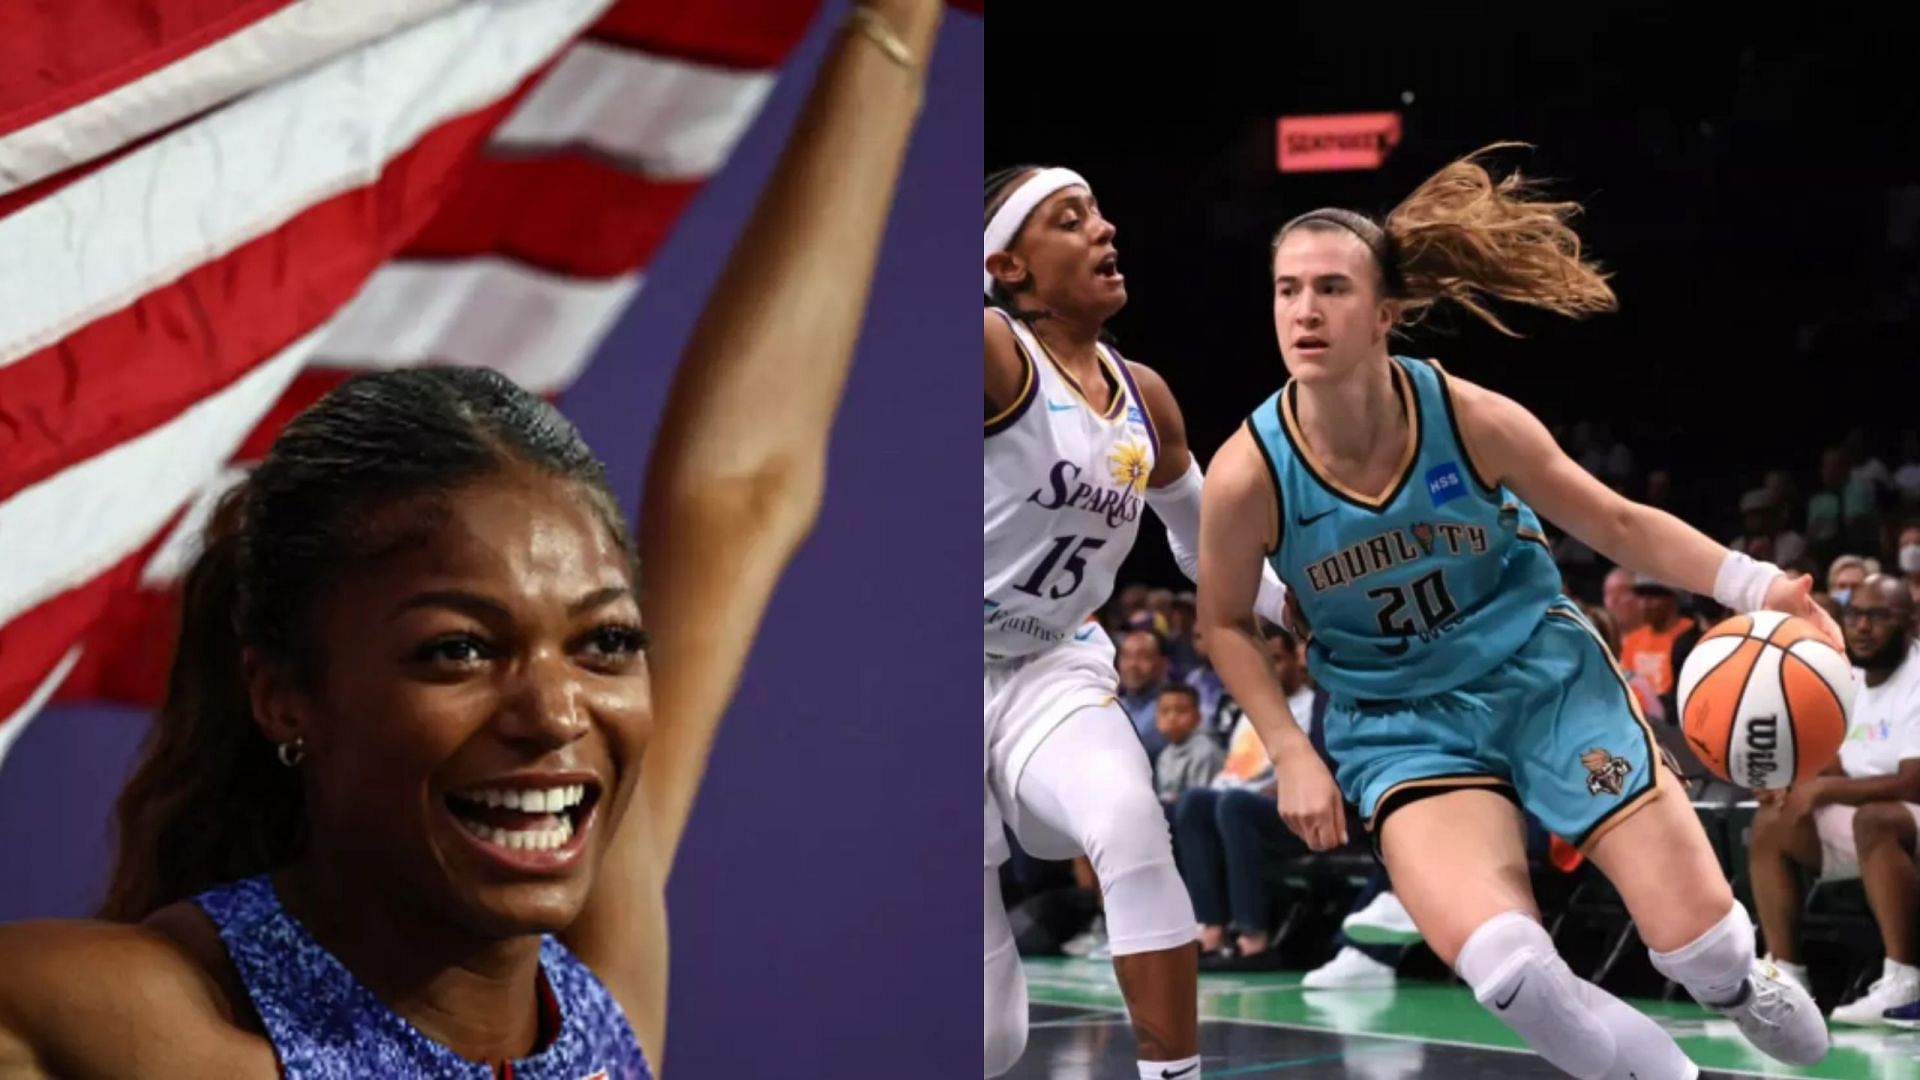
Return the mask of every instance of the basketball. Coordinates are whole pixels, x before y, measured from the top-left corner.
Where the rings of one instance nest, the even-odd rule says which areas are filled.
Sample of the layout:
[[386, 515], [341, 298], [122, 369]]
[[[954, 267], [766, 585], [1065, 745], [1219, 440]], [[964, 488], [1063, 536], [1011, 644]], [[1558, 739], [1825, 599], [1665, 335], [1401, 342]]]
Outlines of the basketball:
[[1683, 665], [1677, 688], [1677, 702], [1686, 739], [1709, 769], [1722, 779], [1750, 789], [1783, 788], [1812, 777], [1834, 759], [1844, 738], [1856, 687], [1849, 658], [1826, 642], [1809, 622], [1780, 612], [1760, 611], [1727, 619], [1702, 637]]

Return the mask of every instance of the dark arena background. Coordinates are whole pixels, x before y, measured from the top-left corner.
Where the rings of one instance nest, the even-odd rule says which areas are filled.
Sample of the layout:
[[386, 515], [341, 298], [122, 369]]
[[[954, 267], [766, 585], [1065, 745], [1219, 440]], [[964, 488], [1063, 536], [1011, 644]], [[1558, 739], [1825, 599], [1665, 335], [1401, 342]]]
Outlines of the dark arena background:
[[[1116, 235], [1130, 302], [1108, 327], [1121, 353], [1158, 370], [1173, 389], [1201, 464], [1286, 377], [1273, 330], [1268, 252], [1274, 229], [1296, 214], [1330, 204], [1381, 215], [1446, 163], [1496, 141], [1531, 143], [1491, 159], [1586, 207], [1576, 224], [1590, 254], [1613, 273], [1621, 310], [1583, 322], [1500, 306], [1521, 339], [1506, 339], [1460, 311], [1441, 313], [1393, 351], [1428, 357], [1533, 409], [1574, 457], [1626, 495], [1662, 504], [1724, 543], [1754, 535], [1804, 552], [1781, 561], [1824, 580], [1836, 555], [1868, 556], [1920, 589], [1920, 536], [1901, 537], [1920, 511], [1920, 98], [1911, 19], [1868, 18], [1847, 7], [1799, 6], [1734, 17], [1682, 5], [1278, 5], [1141, 20], [1103, 12], [1076, 20], [1002, 11], [988, 31], [986, 166], [1063, 165], [1087, 176]], [[1336, 955], [1335, 935], [1375, 864], [1361, 849], [1269, 865], [1276, 900], [1274, 970], [1201, 974], [1205, 1076], [1555, 1076], [1421, 945], [1406, 949], [1387, 988], [1307, 990], [1301, 978]], [[1541, 842], [1533, 873], [1546, 924], [1574, 969], [1656, 1017], [1707, 1075], [1920, 1076], [1920, 1036], [1889, 1027], [1830, 1024], [1836, 1047], [1820, 1065], [1796, 1070], [1765, 1058], [1653, 970], [1618, 897], [1589, 864], [1562, 870]], [[1013, 1078], [1134, 1076], [1134, 1041], [1094, 912], [1090, 876], [1017, 857], [1001, 880], [1027, 962], [1034, 1029]], [[1861, 997], [1882, 973], [1883, 945], [1857, 880], [1808, 891], [1803, 962], [1823, 1012]], [[1149, 519], [1104, 617], [1112, 633], [1149, 625], [1180, 639], [1191, 618], [1169, 594], [1191, 589], [1170, 558], [1161, 526]], [[1754, 806], [1749, 793], [1695, 779], [1694, 800], [1743, 903], [1755, 910], [1746, 868]], [[1286, 147], [1310, 158], [1337, 148], [1386, 151], [1378, 169], [1281, 171], [1281, 120], [1390, 114], [1334, 124], [1360, 135]], [[1608, 563], [1550, 528], [1569, 592], [1597, 607]], [[1174, 648], [1157, 677], [1199, 679], [1208, 673], [1189, 648]], [[1718, 617], [1695, 598], [1681, 597], [1682, 617]], [[1816, 506], [1846, 506], [1838, 525]]]
[[[1441, 358], [1451, 371], [1515, 397], [1567, 438], [1585, 420], [1632, 451], [1634, 481], [1666, 468], [1683, 515], [1725, 540], [1738, 532], [1738, 497], [1772, 469], [1790, 470], [1803, 492], [1813, 489], [1822, 449], [1861, 427], [1871, 453], [1897, 468], [1902, 430], [1915, 425], [1920, 339], [1920, 93], [1901, 26], [1794, 16], [1729, 22], [1705, 12], [1612, 6], [1582, 22], [1532, 9], [1290, 5], [1288, 22], [1131, 33], [1097, 24], [1045, 30], [1012, 18], [989, 30], [987, 165], [1066, 164], [1089, 177], [1115, 224], [1131, 302], [1111, 325], [1123, 353], [1162, 372], [1185, 410], [1192, 444], [1205, 458], [1284, 377], [1271, 323], [1266, 261], [1272, 231], [1295, 213], [1330, 204], [1381, 214], [1448, 160], [1501, 140], [1534, 145], [1499, 157], [1587, 208], [1577, 225], [1591, 252], [1612, 270], [1622, 310], [1581, 323], [1521, 310], [1502, 310], [1525, 340], [1508, 340], [1460, 314], [1442, 315], [1397, 351]], [[1403, 135], [1380, 170], [1281, 174], [1276, 166], [1279, 117], [1397, 111]], [[1153, 529], [1143, 530], [1137, 577], [1177, 575]]]

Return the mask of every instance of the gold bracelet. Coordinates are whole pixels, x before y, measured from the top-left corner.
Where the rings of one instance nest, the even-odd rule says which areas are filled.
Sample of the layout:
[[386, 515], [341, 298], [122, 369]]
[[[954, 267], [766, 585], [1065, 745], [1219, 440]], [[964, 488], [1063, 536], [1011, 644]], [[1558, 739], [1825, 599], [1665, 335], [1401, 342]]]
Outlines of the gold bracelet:
[[904, 42], [884, 18], [869, 8], [856, 5], [849, 13], [845, 24], [846, 28], [857, 32], [871, 41], [892, 61], [909, 71], [918, 71], [918, 66], [913, 55]]

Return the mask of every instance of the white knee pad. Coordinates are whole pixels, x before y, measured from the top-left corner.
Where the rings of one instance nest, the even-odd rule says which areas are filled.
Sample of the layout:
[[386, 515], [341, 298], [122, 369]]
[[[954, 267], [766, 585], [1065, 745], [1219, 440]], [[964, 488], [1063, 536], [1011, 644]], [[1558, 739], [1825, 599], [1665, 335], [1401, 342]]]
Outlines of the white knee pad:
[[1186, 946], [1196, 939], [1197, 925], [1191, 899], [1171, 857], [1117, 872], [1096, 869], [1102, 888], [1110, 950], [1117, 956], [1159, 951]]
[[1010, 1071], [1024, 1051], [1028, 1033], [1028, 1006], [1026, 984], [1009, 923], [999, 892], [997, 871], [990, 868], [986, 873], [985, 912], [985, 1077], [995, 1077]]
[[1017, 795], [1025, 828], [1038, 835], [1055, 834], [1087, 854], [1102, 888], [1110, 948], [1118, 956], [1176, 948], [1194, 941], [1196, 925], [1190, 898], [1173, 859], [1170, 829], [1154, 792], [1144, 753], [1129, 722], [1116, 705], [1084, 711], [1062, 724], [1036, 752], [1019, 781]]
[[1480, 1003], [1523, 1038], [1530, 1047], [1555, 1066], [1579, 1078], [1606, 1077], [1617, 1055], [1614, 1033], [1596, 1017], [1584, 998], [1589, 985], [1574, 976], [1539, 923], [1518, 911], [1508, 911], [1493, 917], [1474, 931], [1460, 951], [1455, 966]]
[[1130, 785], [1111, 792], [1085, 816], [1081, 838], [1101, 886], [1110, 948], [1116, 957], [1181, 947], [1195, 940], [1197, 925], [1191, 899], [1173, 858], [1169, 828], [1159, 803], [1150, 790]]
[[1648, 950], [1655, 970], [1685, 987], [1702, 1004], [1720, 1004], [1739, 999], [1755, 958], [1755, 934], [1746, 909], [1736, 900], [1726, 915], [1692, 942], [1667, 953]]

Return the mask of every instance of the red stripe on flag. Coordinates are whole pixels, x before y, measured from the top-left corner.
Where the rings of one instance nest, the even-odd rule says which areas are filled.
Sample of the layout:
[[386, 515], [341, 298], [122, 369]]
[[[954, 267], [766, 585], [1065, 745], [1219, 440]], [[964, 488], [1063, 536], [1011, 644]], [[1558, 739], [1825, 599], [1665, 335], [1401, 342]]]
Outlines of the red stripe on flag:
[[[306, 209], [276, 231], [203, 266], [47, 349], [0, 369], [0, 498], [154, 427], [242, 376], [336, 311], [397, 248], [416, 256], [466, 257], [493, 252], [574, 276], [607, 277], [642, 268], [701, 185], [699, 180], [665, 183], [636, 176], [585, 151], [564, 150], [530, 159], [474, 159], [473, 151], [545, 70], [492, 109], [447, 123], [389, 165], [375, 184]], [[153, 704], [161, 698], [177, 626], [178, 587], [140, 588], [139, 576], [175, 525], [171, 523], [147, 544], [96, 578], [0, 626], [0, 718], [17, 709], [76, 640], [88, 645], [58, 699], [104, 698]], [[51, 75], [7, 63], [13, 56], [62, 47], [42, 34], [30, 48], [9, 32], [9, 16], [0, 13], [0, 131], [26, 121], [22, 103], [31, 97], [37, 118], [133, 79], [284, 6], [291, 0], [169, 0], [168, 16], [144, 25], [148, 39], [120, 32], [121, 63], [97, 53], [69, 59]], [[620, 0], [589, 35], [659, 57], [760, 71], [779, 66], [805, 34], [817, 10], [817, 0], [728, 0], [692, 5]], [[354, 373], [327, 367], [324, 353], [315, 357], [243, 443], [236, 460], [258, 460], [290, 419]], [[77, 170], [0, 200], [0, 218], [86, 173]], [[108, 12], [124, 20], [127, 5], [159, 6], [160, 0], [74, 0], [69, 11]]]
[[[144, 557], [85, 634], [83, 653], [52, 700], [57, 702], [101, 700], [156, 705], [163, 701], [179, 629], [180, 588], [172, 587], [155, 592], [132, 587]], [[143, 556], [151, 556], [152, 547], [143, 550]]]
[[704, 183], [704, 179], [664, 181], [637, 175], [606, 161], [578, 153], [526, 159], [485, 158], [475, 163], [466, 182], [407, 247], [406, 255], [418, 257], [465, 257], [489, 253], [505, 255], [549, 271], [587, 278], [612, 278], [645, 266]]
[[818, 0], [712, 0], [691, 4], [665, 4], [652, 0], [621, 0], [589, 30], [588, 37], [645, 51], [652, 54], [721, 67], [759, 70], [778, 66], [802, 39], [818, 8]]
[[284, 425], [354, 373], [346, 370], [310, 367], [297, 375], [280, 398], [247, 436], [234, 456], [234, 460], [244, 462], [257, 461], [264, 457]]
[[[158, 546], [158, 538], [90, 581], [37, 605], [0, 627], [0, 720], [17, 712], [74, 643], [85, 640], [88, 632], [111, 607], [130, 602], [140, 570]], [[163, 661], [172, 654], [169, 640], [158, 654]], [[123, 661], [132, 661], [132, 656], [122, 656]]]
[[0, 135], [23, 128], [152, 73], [295, 2], [291, 0], [149, 0], [61, 0], [57, 3], [26, 3], [11, 0], [0, 14]]
[[355, 294], [376, 267], [403, 245], [434, 211], [472, 159], [475, 148], [513, 108], [544, 67], [499, 103], [444, 123], [387, 165], [378, 181], [312, 206], [275, 230], [91, 323], [61, 341], [0, 370], [0, 499], [164, 423], [189, 406], [239, 378], [325, 320]]

